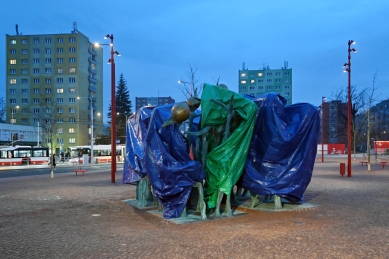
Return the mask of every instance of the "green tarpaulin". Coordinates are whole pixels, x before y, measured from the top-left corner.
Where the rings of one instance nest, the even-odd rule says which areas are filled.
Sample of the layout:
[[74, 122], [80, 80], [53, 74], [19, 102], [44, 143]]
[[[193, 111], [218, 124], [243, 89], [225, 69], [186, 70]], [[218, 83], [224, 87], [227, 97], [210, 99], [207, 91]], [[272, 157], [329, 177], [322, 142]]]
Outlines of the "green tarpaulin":
[[[245, 163], [254, 125], [257, 107], [253, 102], [236, 93], [221, 87], [205, 84], [201, 98], [201, 108], [202, 112], [201, 123], [201, 130], [208, 126], [214, 126], [216, 130], [220, 125], [225, 125], [227, 120], [228, 112], [225, 108], [211, 101], [211, 98], [221, 102], [229, 107], [232, 94], [234, 97], [234, 102], [233, 109], [235, 113], [239, 114], [241, 120], [238, 125], [231, 133], [228, 139], [216, 146], [211, 137], [206, 162], [206, 177], [207, 183], [205, 187], [205, 195], [207, 199], [208, 208], [212, 208], [216, 207], [218, 189], [229, 196], [232, 188], [236, 183], [242, 174]], [[221, 133], [222, 137], [224, 134], [224, 129]]]

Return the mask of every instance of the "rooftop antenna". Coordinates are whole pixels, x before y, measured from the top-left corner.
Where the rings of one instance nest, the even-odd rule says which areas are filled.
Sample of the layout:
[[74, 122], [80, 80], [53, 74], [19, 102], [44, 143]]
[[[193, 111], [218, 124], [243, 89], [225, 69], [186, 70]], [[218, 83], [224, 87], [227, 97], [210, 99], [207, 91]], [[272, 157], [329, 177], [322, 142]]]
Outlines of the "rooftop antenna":
[[245, 62], [242, 63], [243, 70], [245, 70]]
[[77, 22], [74, 21], [73, 24], [73, 29], [72, 33], [77, 33], [78, 31], [77, 26]]
[[288, 61], [284, 61], [284, 68], [287, 69], [288, 67]]
[[16, 24], [15, 28], [16, 26], [16, 35], [19, 35], [18, 26], [18, 24]]

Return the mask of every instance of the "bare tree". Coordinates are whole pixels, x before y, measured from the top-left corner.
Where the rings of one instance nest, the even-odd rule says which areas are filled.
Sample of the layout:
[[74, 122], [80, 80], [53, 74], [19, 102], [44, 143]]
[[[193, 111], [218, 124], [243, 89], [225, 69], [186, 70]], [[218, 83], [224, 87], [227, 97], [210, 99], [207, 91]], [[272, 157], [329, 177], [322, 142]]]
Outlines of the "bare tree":
[[199, 80], [196, 75], [197, 71], [197, 68], [193, 68], [191, 64], [189, 64], [189, 70], [186, 74], [187, 79], [188, 81], [183, 80], [179, 80], [179, 84], [180, 83], [178, 87], [186, 98], [188, 99], [193, 94], [194, 97], [199, 97], [201, 94], [203, 87], [203, 85], [199, 83]]

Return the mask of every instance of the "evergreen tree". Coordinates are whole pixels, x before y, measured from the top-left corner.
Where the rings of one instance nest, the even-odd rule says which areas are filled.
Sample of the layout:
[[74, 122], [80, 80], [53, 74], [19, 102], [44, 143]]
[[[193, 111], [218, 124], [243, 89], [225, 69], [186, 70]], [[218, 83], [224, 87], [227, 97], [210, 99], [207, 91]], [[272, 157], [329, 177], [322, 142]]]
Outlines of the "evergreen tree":
[[[119, 78], [118, 84], [116, 87], [115, 95], [116, 103], [116, 110], [117, 116], [116, 118], [117, 138], [122, 144], [125, 143], [126, 133], [125, 131], [126, 127], [126, 119], [131, 115], [132, 111], [132, 104], [130, 98], [129, 92], [127, 88], [127, 84], [122, 72]], [[110, 103], [108, 113], [107, 115], [110, 119], [112, 115], [111, 112], [111, 105]], [[111, 124], [111, 122], [108, 123]]]

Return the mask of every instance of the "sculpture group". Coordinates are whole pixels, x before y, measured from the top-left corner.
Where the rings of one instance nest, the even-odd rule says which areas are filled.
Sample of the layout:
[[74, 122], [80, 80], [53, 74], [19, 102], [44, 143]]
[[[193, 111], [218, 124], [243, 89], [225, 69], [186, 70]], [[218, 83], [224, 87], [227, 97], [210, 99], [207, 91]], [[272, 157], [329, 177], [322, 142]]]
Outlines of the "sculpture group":
[[254, 206], [258, 203], [260, 195], [273, 200], [279, 209], [282, 197], [285, 202], [302, 203], [304, 193], [311, 179], [315, 158], [320, 123], [318, 109], [312, 105], [305, 103], [286, 106], [286, 100], [280, 95], [273, 93], [266, 94], [256, 97], [240, 95], [223, 87], [205, 84], [200, 98], [192, 97], [185, 102], [155, 107], [142, 107], [128, 121], [127, 139], [123, 179], [123, 183], [137, 183], [137, 204], [144, 207], [155, 201], [159, 204], [165, 218], [175, 218], [186, 215], [186, 208], [191, 207], [194, 195], [197, 201], [196, 206], [203, 220], [210, 215], [221, 216], [222, 208], [227, 216], [232, 216], [231, 201], [237, 198], [243, 189], [250, 192]]

